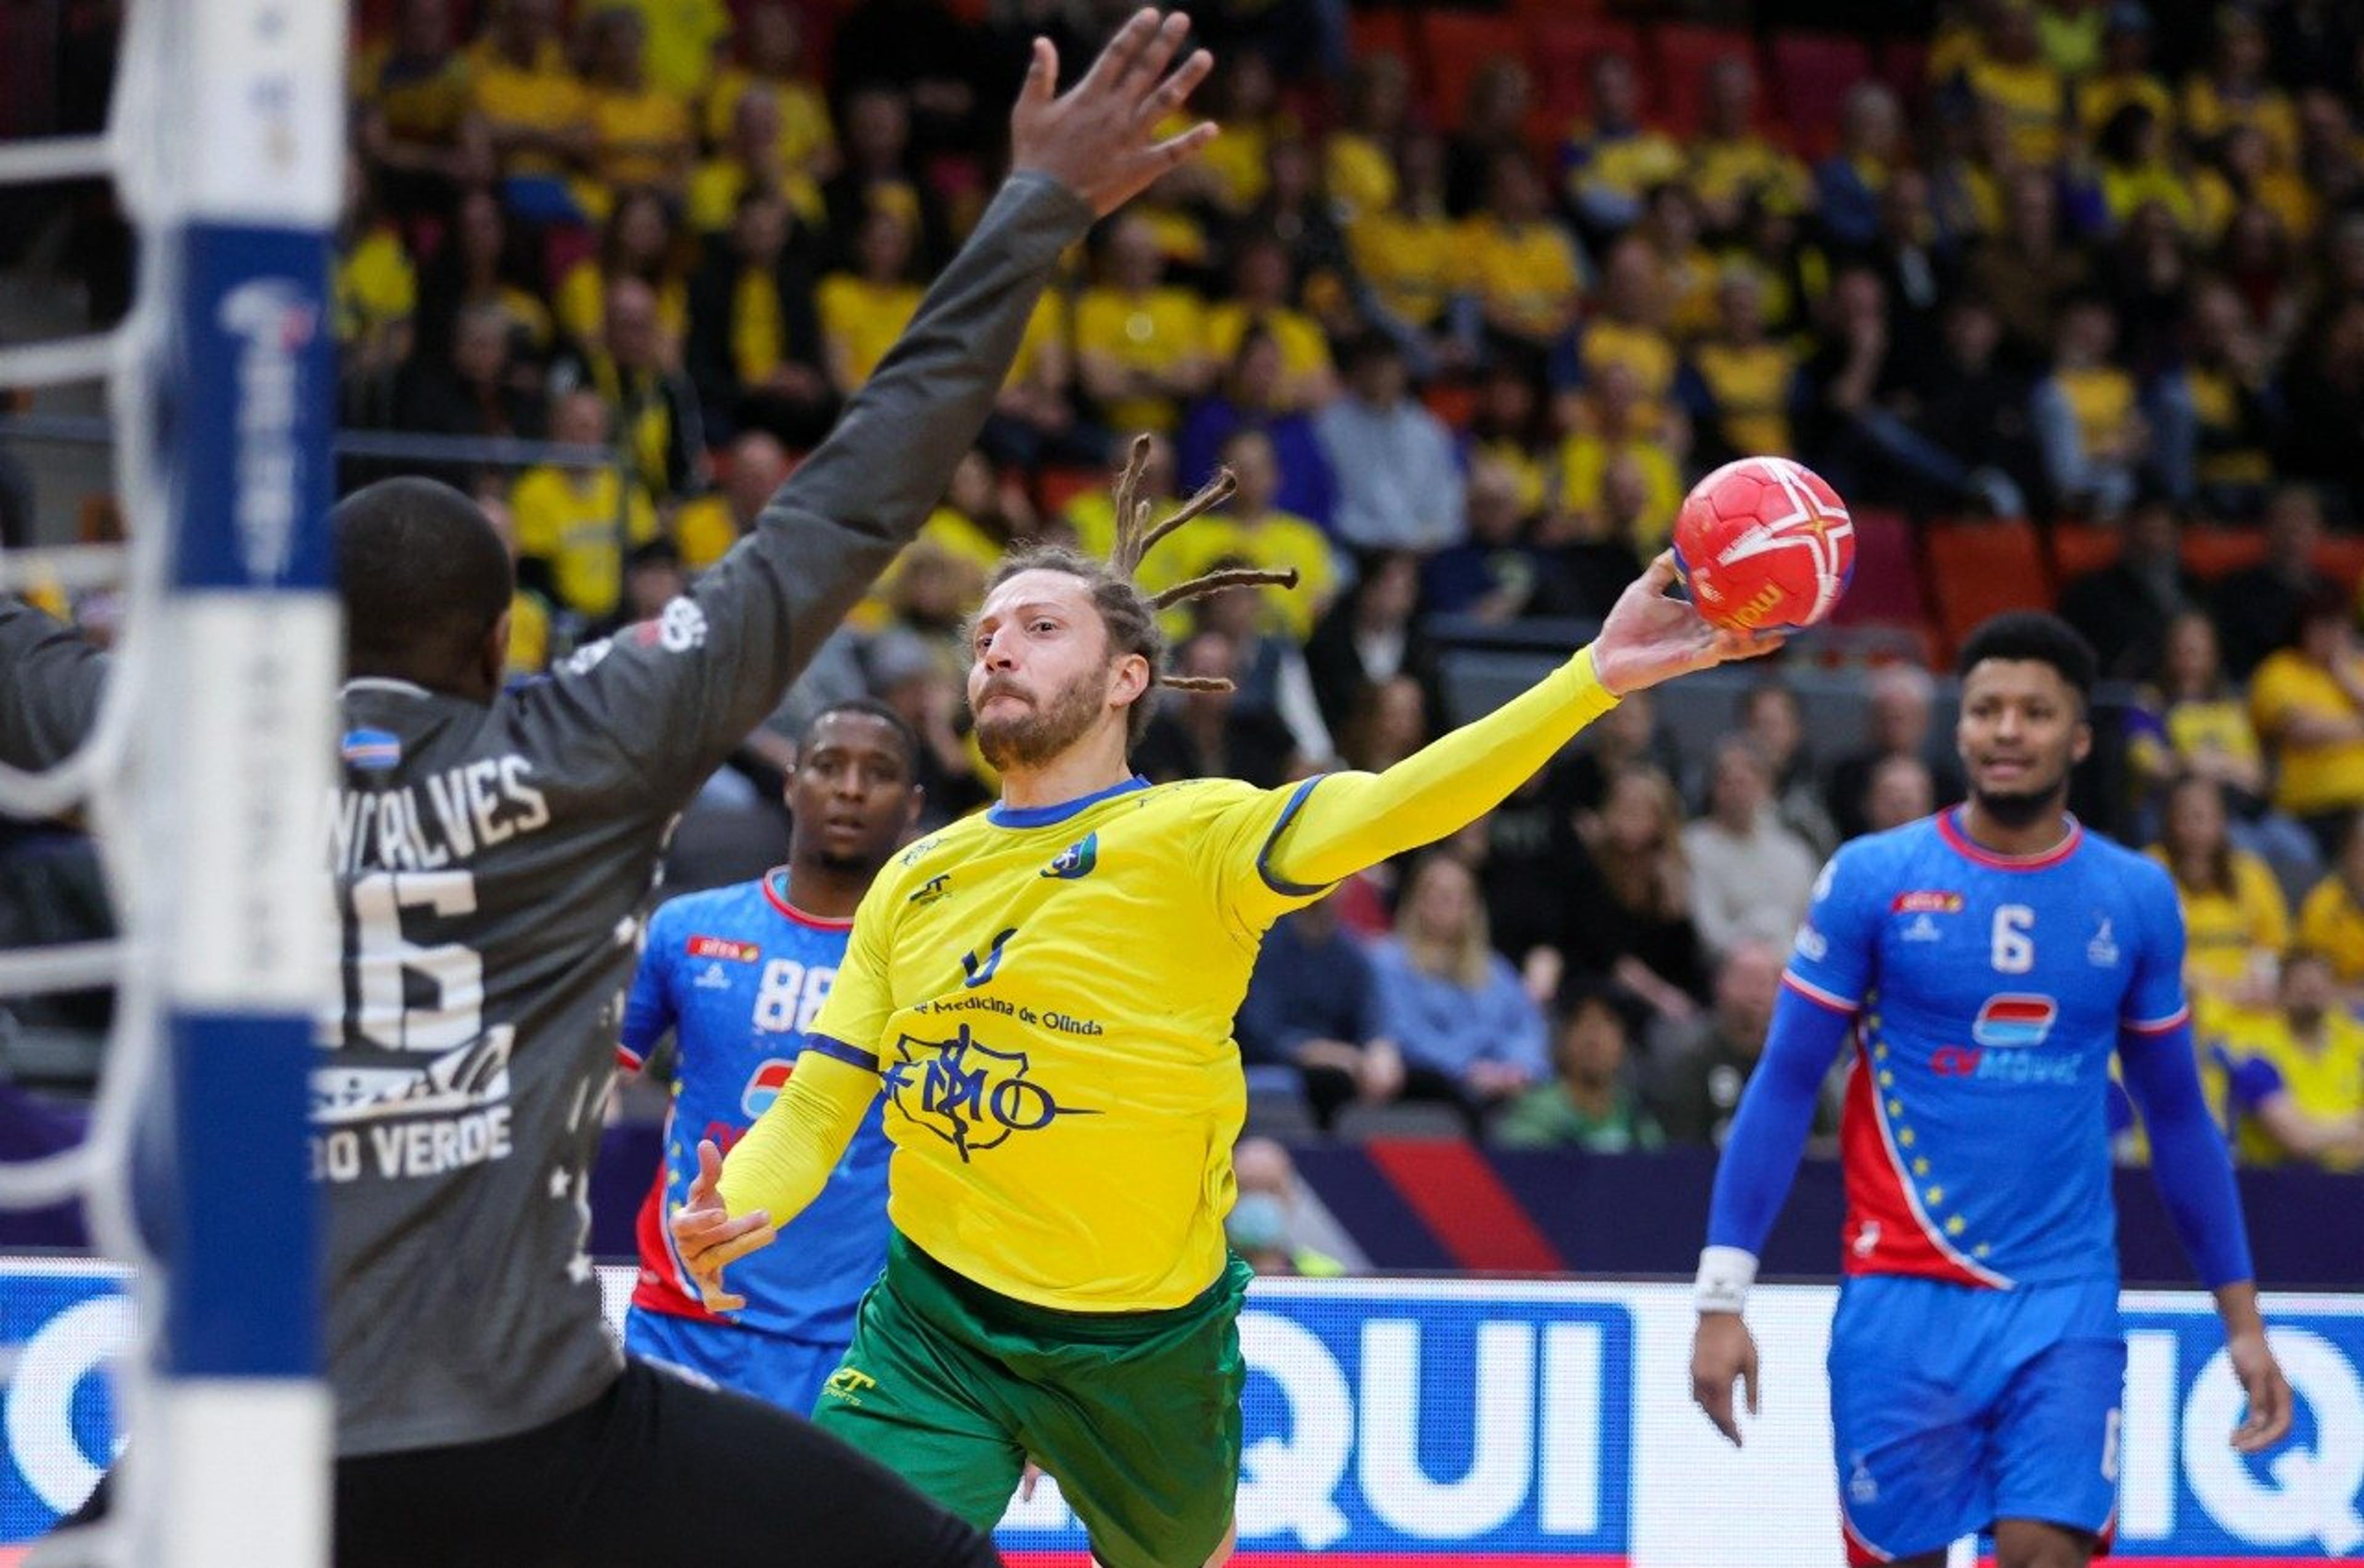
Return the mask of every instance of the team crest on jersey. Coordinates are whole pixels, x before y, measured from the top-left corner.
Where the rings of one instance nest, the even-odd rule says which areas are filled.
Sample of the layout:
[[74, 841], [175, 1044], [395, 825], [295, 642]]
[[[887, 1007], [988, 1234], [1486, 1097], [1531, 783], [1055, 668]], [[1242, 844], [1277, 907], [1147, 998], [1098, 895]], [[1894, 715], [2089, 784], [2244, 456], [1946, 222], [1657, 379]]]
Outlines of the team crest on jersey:
[[2002, 995], [1990, 998], [1980, 1008], [1973, 1025], [1972, 1039], [1980, 1046], [1990, 1048], [2028, 1048], [2043, 1044], [2057, 1018], [2057, 1004], [2049, 996], [2028, 995]]
[[1958, 914], [1964, 906], [1963, 897], [1958, 892], [1940, 890], [1912, 890], [1897, 894], [1891, 902], [1891, 914]]
[[688, 957], [719, 960], [750, 964], [761, 962], [762, 951], [757, 944], [706, 935], [693, 935], [687, 940], [686, 951]]
[[2088, 944], [2089, 963], [2101, 968], [2116, 967], [2122, 953], [2113, 937], [2112, 917], [2104, 915], [2098, 917], [2098, 929]]
[[1943, 931], [1925, 911], [1915, 916], [1912, 921], [1901, 933], [1901, 940], [1912, 942], [1935, 942], [1943, 940]]
[[355, 728], [345, 733], [340, 743], [340, 758], [346, 765], [359, 772], [371, 773], [391, 772], [399, 765], [401, 759], [401, 743], [398, 737], [388, 731], [373, 728]]
[[953, 1040], [928, 1040], [903, 1034], [896, 1042], [897, 1060], [884, 1064], [880, 1077], [889, 1101], [906, 1118], [952, 1144], [964, 1162], [1019, 1134], [1042, 1130], [1062, 1116], [1099, 1114], [1095, 1110], [1060, 1104], [1048, 1087], [1032, 1079], [1028, 1052], [997, 1051], [976, 1040], [965, 1024]]
[[742, 1088], [742, 1108], [751, 1122], [764, 1114], [776, 1100], [792, 1074], [793, 1062], [774, 1057], [761, 1062]]
[[1042, 877], [1065, 880], [1079, 880], [1091, 874], [1097, 864], [1097, 831], [1087, 834], [1085, 839], [1068, 847], [1038, 874]]

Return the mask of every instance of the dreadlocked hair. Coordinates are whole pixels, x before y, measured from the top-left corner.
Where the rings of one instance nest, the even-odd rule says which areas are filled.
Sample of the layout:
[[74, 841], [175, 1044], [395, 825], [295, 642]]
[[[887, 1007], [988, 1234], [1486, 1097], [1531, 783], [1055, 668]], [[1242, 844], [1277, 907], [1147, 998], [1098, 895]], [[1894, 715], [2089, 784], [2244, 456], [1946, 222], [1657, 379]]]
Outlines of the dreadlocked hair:
[[[1295, 569], [1266, 570], [1228, 566], [1205, 573], [1151, 596], [1134, 580], [1134, 573], [1149, 550], [1173, 532], [1231, 497], [1236, 479], [1227, 466], [1166, 517], [1153, 522], [1153, 504], [1137, 494], [1152, 450], [1151, 436], [1136, 436], [1115, 487], [1115, 541], [1107, 561], [1095, 560], [1063, 546], [1034, 545], [1006, 554], [988, 583], [988, 591], [1023, 572], [1042, 569], [1083, 580], [1104, 626], [1110, 658], [1137, 654], [1148, 664], [1151, 688], [1224, 693], [1234, 688], [1228, 678], [1174, 675], [1164, 669], [1168, 650], [1157, 616], [1164, 610], [1203, 595], [1240, 587], [1268, 585], [1294, 588], [1299, 580]], [[1127, 712], [1127, 751], [1141, 744], [1154, 708], [1145, 693]]]

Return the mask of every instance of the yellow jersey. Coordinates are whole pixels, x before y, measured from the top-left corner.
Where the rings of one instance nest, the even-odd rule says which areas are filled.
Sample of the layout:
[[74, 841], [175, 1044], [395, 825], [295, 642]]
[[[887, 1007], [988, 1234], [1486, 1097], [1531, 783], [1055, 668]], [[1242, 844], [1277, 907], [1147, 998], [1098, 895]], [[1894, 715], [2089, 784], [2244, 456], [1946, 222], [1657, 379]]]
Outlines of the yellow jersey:
[[1273, 339], [1280, 353], [1284, 377], [1298, 383], [1332, 374], [1333, 361], [1326, 335], [1311, 317], [1285, 305], [1257, 313], [1239, 302], [1226, 301], [1210, 306], [1204, 318], [1208, 352], [1219, 362], [1229, 363], [1251, 328], [1260, 328]]
[[716, 51], [730, 39], [732, 24], [730, 11], [724, 0], [609, 0], [608, 10], [622, 5], [638, 11], [643, 19], [646, 70], [652, 83], [685, 102], [694, 102], [704, 92], [713, 72]]
[[598, 89], [592, 94], [590, 117], [596, 135], [595, 166], [599, 177], [614, 187], [648, 185], [666, 186], [675, 180], [693, 150], [689, 113], [680, 100], [655, 88], [632, 92]]
[[355, 63], [351, 95], [356, 101], [373, 106], [385, 117], [386, 128], [395, 136], [405, 140], [448, 145], [456, 140], [469, 107], [469, 68], [466, 57], [456, 50], [435, 60], [399, 56], [386, 44], [368, 50]]
[[2364, 981], [2364, 906], [2336, 873], [2327, 875], [2308, 892], [2300, 907], [2299, 941], [2303, 946], [2328, 957], [2342, 985], [2354, 985]]
[[1359, 133], [1343, 130], [1332, 133], [1325, 144], [1323, 162], [1327, 191], [1344, 223], [1352, 224], [1393, 207], [1399, 185], [1392, 160], [1382, 144]]
[[1706, 340], [1692, 351], [1692, 367], [1713, 400], [1720, 433], [1727, 448], [1739, 454], [1788, 454], [1791, 450], [1789, 414], [1790, 393], [1798, 362], [1795, 351], [1784, 344], [1765, 340], [1749, 346]]
[[[1274, 510], [1251, 524], [1222, 514], [1204, 518], [1166, 542], [1188, 547], [1174, 551], [1176, 583], [1212, 569], [1217, 562], [1234, 558], [1260, 570], [1296, 569], [1299, 579], [1295, 590], [1269, 587], [1257, 589], [1260, 620], [1266, 631], [1286, 635], [1300, 644], [1310, 637], [1316, 618], [1336, 592], [1336, 571], [1329, 543], [1317, 524], [1288, 512]], [[1188, 606], [1176, 606], [1167, 617], [1181, 613], [1181, 628], [1188, 629]]]
[[852, 274], [837, 273], [824, 279], [815, 293], [816, 310], [824, 339], [842, 346], [850, 380], [842, 392], [850, 393], [869, 378], [917, 312], [923, 292], [917, 284], [877, 284]]
[[1596, 381], [1609, 364], [1622, 364], [1632, 373], [1636, 389], [1647, 409], [1637, 411], [1637, 418], [1645, 424], [1663, 417], [1665, 402], [1671, 390], [1677, 364], [1676, 350], [1666, 335], [1653, 328], [1599, 317], [1584, 328], [1577, 356], [1585, 382]]
[[[1194, 295], [1178, 287], [1160, 287], [1137, 296], [1110, 288], [1090, 288], [1078, 298], [1075, 313], [1075, 345], [1079, 355], [1104, 355], [1128, 369], [1164, 373], [1202, 357], [1209, 351], [1205, 311]], [[1169, 398], [1149, 396], [1113, 399], [1104, 411], [1108, 424], [1114, 429], [1169, 431], [1178, 423], [1178, 411]]]
[[1489, 216], [1465, 221], [1460, 239], [1468, 285], [1480, 295], [1491, 313], [1517, 329], [1539, 337], [1566, 329], [1578, 295], [1579, 283], [1575, 254], [1566, 236], [1555, 224], [1542, 221], [1514, 228]]
[[674, 513], [670, 528], [685, 569], [694, 574], [720, 561], [740, 537], [739, 528], [727, 498], [718, 492], [686, 500]]
[[2210, 143], [2237, 126], [2254, 126], [2264, 134], [2276, 163], [2286, 168], [2296, 163], [2300, 139], [2298, 117], [2290, 96], [2277, 89], [2264, 87], [2246, 95], [2225, 96], [2210, 79], [2203, 75], [2191, 77], [2183, 94], [2182, 118], [2185, 135], [2196, 143]]
[[637, 485], [627, 485], [614, 469], [603, 469], [586, 476], [554, 468], [536, 468], [522, 476], [512, 490], [510, 503], [519, 555], [548, 562], [555, 592], [564, 606], [595, 621], [613, 612], [620, 599], [624, 551], [657, 537], [660, 524], [651, 502]]
[[[554, 293], [556, 324], [579, 343], [591, 344], [604, 341], [604, 325], [606, 274], [595, 257], [574, 262], [562, 277]], [[655, 288], [657, 321], [663, 331], [676, 342], [684, 340], [688, 324], [687, 284], [680, 276], [667, 274]]]
[[[2258, 855], [2236, 849], [2229, 855], [2230, 890], [2196, 890], [2175, 882], [2187, 931], [2185, 972], [2196, 989], [2223, 992], [2239, 984], [2252, 973], [2259, 952], [2278, 957], [2290, 944], [2290, 920], [2286, 903], [2273, 873]], [[2163, 851], [2156, 847], [2147, 852], [2161, 865], [2169, 863]]]
[[[2275, 747], [2278, 768], [2273, 804], [2292, 815], [2306, 816], [2364, 806], [2364, 740], [2305, 747], [2278, 741]], [[2358, 710], [2333, 674], [2313, 663], [2295, 649], [2285, 649], [2268, 657], [2253, 674], [2250, 692], [2251, 715], [2259, 735], [2274, 739], [2288, 717], [2303, 713], [2339, 719], [2354, 719]]]
[[2135, 104], [2149, 110], [2157, 123], [2171, 131], [2177, 123], [2177, 112], [2169, 90], [2157, 78], [2146, 72], [2121, 75], [2102, 75], [2084, 82], [2075, 88], [2077, 115], [2087, 136], [2097, 135], [2120, 108]]
[[[582, 83], [559, 61], [553, 50], [531, 70], [519, 69], [494, 50], [478, 57], [470, 83], [471, 106], [498, 131], [505, 128], [553, 133], [589, 124], [589, 97]], [[543, 152], [520, 150], [510, 155], [503, 172], [512, 175], [557, 175], [566, 172], [562, 161]]]
[[337, 262], [333, 280], [337, 333], [340, 342], [350, 344], [407, 321], [415, 314], [418, 301], [418, 274], [396, 229], [390, 224], [373, 228]]
[[1634, 528], [1634, 544], [1645, 561], [1667, 539], [1683, 492], [1679, 472], [1661, 441], [1635, 439], [1613, 441], [1590, 433], [1578, 433], [1564, 440], [1550, 479], [1556, 509], [1584, 515], [1594, 515], [1601, 505], [1606, 473], [1611, 461], [1629, 454], [1639, 466], [1647, 499]]
[[707, 140], [719, 148], [729, 143], [739, 101], [752, 84], [770, 87], [779, 109], [780, 131], [777, 145], [784, 171], [802, 171], [834, 153], [837, 141], [825, 98], [815, 85], [802, 79], [758, 78], [742, 67], [730, 66], [718, 75], [714, 88], [705, 103], [704, 128]]
[[892, 1144], [889, 1220], [919, 1248], [968, 1279], [1019, 1300], [1071, 1311], [1141, 1311], [1177, 1307], [1196, 1297], [1225, 1265], [1221, 1222], [1235, 1195], [1229, 1156], [1244, 1118], [1244, 1084], [1231, 1029], [1265, 930], [1304, 896], [1272, 886], [1258, 871], [1265, 850], [1288, 815], [1294, 791], [1261, 791], [1233, 781], [1189, 781], [1152, 788], [1137, 778], [1101, 794], [1044, 809], [993, 808], [924, 839], [897, 857], [864, 898], [842, 965], [810, 1034], [876, 1060]]
[[1437, 324], [1453, 295], [1466, 285], [1469, 273], [1455, 225], [1441, 214], [1422, 215], [1383, 209], [1366, 214], [1347, 233], [1350, 258], [1380, 303], [1393, 316], [1411, 326], [1425, 328]]
[[1794, 217], [1812, 208], [1814, 196], [1812, 176], [1802, 161], [1754, 134], [1727, 139], [1701, 137], [1693, 142], [1689, 156], [1689, 182], [1700, 199], [1712, 205], [1735, 206], [1751, 195], [1771, 210]]
[[509, 613], [509, 631], [505, 667], [507, 676], [521, 677], [541, 673], [549, 666], [551, 619], [549, 607], [538, 594], [520, 590], [514, 593]]
[[[2219, 1043], [2227, 1059], [2236, 1114], [2276, 1094], [2287, 1093], [2297, 1109], [2318, 1120], [2341, 1120], [2364, 1113], [2364, 1027], [2336, 1008], [2324, 1018], [2322, 1039], [2313, 1048], [2301, 1044], [2283, 1018], [2274, 1014], [2247, 1014], [2227, 1023]], [[2283, 1163], [2293, 1158], [2250, 1117], [2236, 1116], [2237, 1147], [2242, 1162], [2267, 1165]], [[2328, 1153], [2320, 1161], [2327, 1169], [2356, 1169], [2358, 1162]]]
[[2012, 150], [2021, 162], [2046, 167], [2059, 158], [2062, 143], [2062, 125], [2068, 102], [2066, 83], [2060, 74], [2041, 60], [2016, 64], [1982, 57], [1968, 66], [1964, 78], [1975, 99], [1994, 106], [2007, 121]]

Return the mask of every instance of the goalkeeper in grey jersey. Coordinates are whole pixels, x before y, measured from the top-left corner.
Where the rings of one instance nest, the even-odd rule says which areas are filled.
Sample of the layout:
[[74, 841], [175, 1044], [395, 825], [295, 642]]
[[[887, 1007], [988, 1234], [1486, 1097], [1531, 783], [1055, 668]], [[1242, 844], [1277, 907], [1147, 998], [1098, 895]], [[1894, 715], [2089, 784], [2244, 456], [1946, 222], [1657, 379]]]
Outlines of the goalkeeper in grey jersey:
[[[333, 517], [348, 636], [341, 779], [330, 830], [343, 962], [313, 1087], [313, 1164], [329, 1218], [329, 1357], [338, 1407], [337, 1560], [341, 1564], [651, 1564], [911, 1568], [996, 1562], [989, 1542], [879, 1468], [793, 1418], [624, 1362], [607, 1332], [588, 1257], [587, 1178], [643, 907], [669, 821], [749, 731], [935, 504], [986, 418], [1057, 256], [1090, 225], [1205, 144], [1210, 126], [1160, 142], [1153, 131], [1210, 69], [1202, 51], [1171, 72], [1188, 20], [1143, 10], [1126, 24], [1076, 87], [1055, 98], [1056, 56], [1041, 41], [1012, 118], [1013, 173], [881, 368], [740, 545], [659, 617], [579, 651], [547, 680], [501, 692], [512, 571], [492, 527], [459, 493], [421, 480], [388, 481], [351, 496]], [[89, 727], [106, 662], [34, 610], [0, 609], [0, 757], [21, 767], [56, 761]]]

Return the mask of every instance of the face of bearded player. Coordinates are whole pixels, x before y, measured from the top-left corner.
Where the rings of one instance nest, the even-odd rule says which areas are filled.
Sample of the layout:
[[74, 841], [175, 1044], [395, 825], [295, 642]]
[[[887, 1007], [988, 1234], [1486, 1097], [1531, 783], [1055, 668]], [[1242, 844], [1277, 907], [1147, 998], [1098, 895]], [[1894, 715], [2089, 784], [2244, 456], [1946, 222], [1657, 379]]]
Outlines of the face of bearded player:
[[2065, 808], [2069, 773], [2091, 750], [2091, 729], [2076, 688], [2051, 664], [2041, 660], [1982, 660], [1965, 675], [1956, 738], [1971, 794], [1982, 813], [2006, 827], [2027, 827]]
[[1041, 767], [1108, 726], [1122, 728], [1127, 697], [1139, 701], [1145, 680], [1145, 661], [1110, 658], [1106, 629], [1084, 581], [1059, 571], [1021, 571], [994, 590], [976, 617], [967, 691], [980, 750], [988, 762], [1003, 772]]

